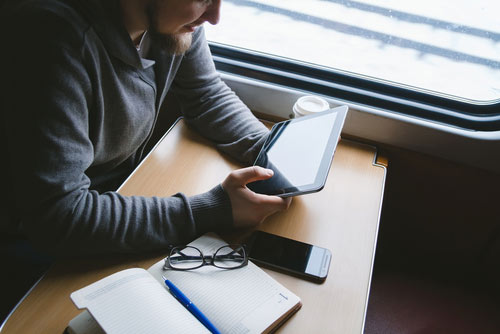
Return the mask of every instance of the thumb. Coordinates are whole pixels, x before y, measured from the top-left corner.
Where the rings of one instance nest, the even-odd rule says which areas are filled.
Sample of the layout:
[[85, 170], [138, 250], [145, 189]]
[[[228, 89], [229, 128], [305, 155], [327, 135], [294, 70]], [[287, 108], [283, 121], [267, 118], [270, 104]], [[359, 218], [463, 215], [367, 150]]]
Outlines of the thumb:
[[245, 185], [248, 183], [260, 180], [270, 179], [274, 174], [273, 170], [264, 168], [257, 166], [253, 166], [233, 171], [232, 175], [234, 182], [240, 185]]

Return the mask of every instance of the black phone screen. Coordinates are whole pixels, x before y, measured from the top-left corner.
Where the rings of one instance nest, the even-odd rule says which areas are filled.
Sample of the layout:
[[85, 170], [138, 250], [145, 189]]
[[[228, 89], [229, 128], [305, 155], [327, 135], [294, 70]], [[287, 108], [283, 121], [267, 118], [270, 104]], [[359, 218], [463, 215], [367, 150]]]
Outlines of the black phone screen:
[[291, 273], [306, 278], [323, 281], [326, 277], [328, 273], [331, 257], [331, 252], [327, 249], [261, 231], [255, 231], [249, 242], [249, 257], [253, 262]]

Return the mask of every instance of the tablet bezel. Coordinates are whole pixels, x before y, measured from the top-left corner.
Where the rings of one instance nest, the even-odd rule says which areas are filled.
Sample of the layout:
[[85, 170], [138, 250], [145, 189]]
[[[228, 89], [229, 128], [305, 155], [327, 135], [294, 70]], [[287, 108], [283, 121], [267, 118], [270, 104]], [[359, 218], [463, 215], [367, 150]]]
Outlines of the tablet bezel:
[[[272, 128], [268, 137], [254, 163], [254, 166], [268, 167], [263, 163], [266, 159], [266, 155], [270, 147], [269, 144], [274, 138], [283, 126], [297, 122], [306, 122], [310, 119], [327, 115], [333, 113], [337, 113], [333, 126], [328, 139], [328, 142], [322, 156], [320, 166], [313, 183], [302, 185], [295, 185], [292, 187], [283, 188], [265, 192], [257, 192], [259, 193], [269, 195], [274, 195], [282, 197], [288, 197], [317, 192], [323, 189], [326, 182], [329, 171], [345, 120], [348, 110], [348, 106], [340, 106], [323, 112], [292, 119], [277, 123]], [[251, 190], [256, 192], [253, 188], [254, 181], [246, 185]], [[297, 140], [304, 140], [303, 137]], [[264, 181], [256, 181], [259, 182], [266, 182]]]

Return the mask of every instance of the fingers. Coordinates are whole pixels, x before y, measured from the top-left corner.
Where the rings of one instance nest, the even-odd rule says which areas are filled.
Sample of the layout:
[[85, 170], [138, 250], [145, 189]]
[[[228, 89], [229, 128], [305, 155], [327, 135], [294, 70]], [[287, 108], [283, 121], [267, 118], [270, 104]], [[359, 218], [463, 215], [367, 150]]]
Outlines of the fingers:
[[248, 196], [251, 201], [274, 211], [281, 211], [287, 209], [291, 202], [291, 198], [283, 198], [276, 196], [272, 196], [255, 193], [243, 186], [251, 182], [268, 179], [272, 177], [274, 174], [273, 170], [260, 167], [259, 165], [250, 167], [234, 170], [226, 179], [224, 183], [233, 187], [244, 187], [249, 192]]
[[255, 166], [232, 171], [222, 183], [222, 186], [227, 193], [230, 199], [235, 227], [246, 227], [255, 226], [263, 221], [267, 217], [279, 211], [284, 211], [290, 206], [291, 198], [284, 198], [255, 193], [246, 187], [246, 184], [250, 182], [267, 179], [273, 176], [273, 171], [271, 170]]
[[275, 196], [259, 195], [247, 190], [243, 192], [251, 195], [247, 197], [242, 193], [239, 194], [244, 196], [239, 198], [237, 193], [235, 197], [231, 197], [232, 208], [234, 224], [235, 227], [247, 227], [256, 226], [264, 221], [268, 217], [277, 212], [286, 210], [289, 206], [291, 202], [291, 198], [286, 198], [286, 199]]
[[276, 196], [272, 196], [259, 194], [255, 193], [255, 200], [260, 204], [258, 205], [267, 206], [270, 210], [275, 211], [282, 211], [288, 209], [291, 203], [291, 197], [287, 198], [283, 198]]
[[285, 206], [285, 210], [289, 208], [291, 204], [292, 200], [292, 197], [287, 197], [289, 198], [284, 198], [286, 207]]
[[231, 173], [228, 178], [232, 184], [236, 184], [242, 186], [255, 181], [268, 179], [272, 177], [274, 173], [271, 169], [267, 169], [257, 166], [250, 167], [239, 169], [232, 172]]

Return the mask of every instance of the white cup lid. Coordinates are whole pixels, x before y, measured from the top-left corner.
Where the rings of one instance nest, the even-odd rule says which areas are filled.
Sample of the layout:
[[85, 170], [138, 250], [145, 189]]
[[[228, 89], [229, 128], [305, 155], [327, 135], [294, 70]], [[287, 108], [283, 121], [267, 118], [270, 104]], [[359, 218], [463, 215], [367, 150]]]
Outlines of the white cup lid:
[[304, 96], [299, 98], [295, 104], [293, 108], [296, 113], [300, 115], [305, 115], [323, 111], [330, 109], [329, 103], [325, 99], [315, 96]]

